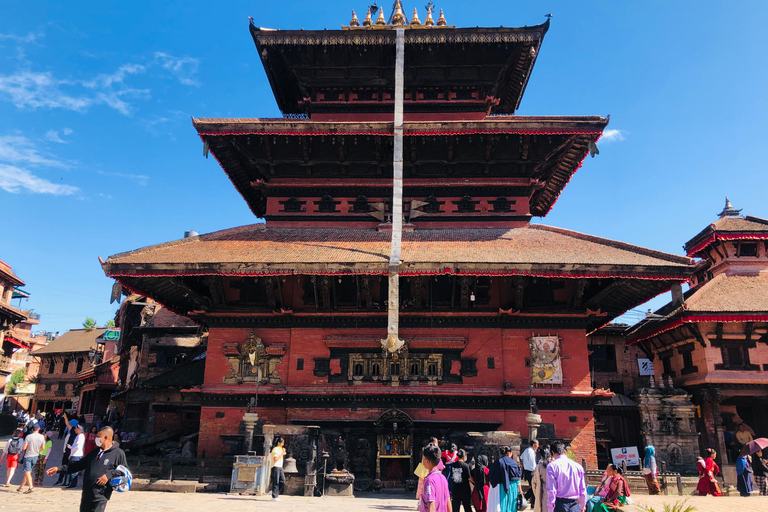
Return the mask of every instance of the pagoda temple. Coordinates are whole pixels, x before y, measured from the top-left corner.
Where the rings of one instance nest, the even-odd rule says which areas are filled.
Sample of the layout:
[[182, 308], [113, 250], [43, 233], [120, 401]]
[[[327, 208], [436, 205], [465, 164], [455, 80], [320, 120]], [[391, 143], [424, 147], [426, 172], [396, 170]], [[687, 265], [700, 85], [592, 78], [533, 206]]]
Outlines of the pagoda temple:
[[444, 13], [407, 16], [399, 1], [388, 20], [380, 9], [337, 30], [278, 30], [248, 27], [283, 118], [193, 119], [206, 155], [213, 155], [256, 217], [267, 221], [183, 239], [112, 256], [103, 265], [105, 273], [131, 291], [154, 300], [208, 328], [204, 383], [192, 391], [203, 394], [198, 455], [223, 456], [237, 452], [236, 436], [252, 396], [261, 422], [278, 425], [316, 426], [346, 452], [345, 465], [364, 483], [375, 477], [392, 484], [409, 479], [424, 440], [433, 435], [465, 445], [472, 432], [515, 431], [528, 436], [527, 414], [539, 411], [538, 438], [567, 440], [578, 458], [596, 467], [593, 405], [611, 392], [591, 386], [586, 335], [654, 296], [690, 279], [694, 260], [567, 230], [530, 223], [534, 217], [545, 217], [608, 125], [607, 117], [515, 116], [550, 23], [522, 28], [458, 28], [449, 24]]

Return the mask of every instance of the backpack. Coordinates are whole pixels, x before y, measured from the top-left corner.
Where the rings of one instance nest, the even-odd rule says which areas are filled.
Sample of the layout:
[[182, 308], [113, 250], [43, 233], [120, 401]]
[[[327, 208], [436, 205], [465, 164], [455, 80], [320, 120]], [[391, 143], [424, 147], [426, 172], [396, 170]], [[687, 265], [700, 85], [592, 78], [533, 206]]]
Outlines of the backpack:
[[10, 441], [9, 440], [8, 449], [8, 454], [13, 455], [20, 453], [22, 446], [22, 442], [21, 438], [15, 438]]

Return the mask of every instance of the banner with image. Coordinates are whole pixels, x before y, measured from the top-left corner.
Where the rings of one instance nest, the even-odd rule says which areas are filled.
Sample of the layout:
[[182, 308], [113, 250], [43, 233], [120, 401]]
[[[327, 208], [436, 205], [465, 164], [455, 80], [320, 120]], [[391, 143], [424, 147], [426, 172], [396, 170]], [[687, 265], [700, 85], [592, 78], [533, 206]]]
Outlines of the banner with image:
[[562, 372], [560, 355], [559, 336], [538, 336], [531, 338], [531, 355], [532, 383], [537, 384], [562, 384], [563, 379]]

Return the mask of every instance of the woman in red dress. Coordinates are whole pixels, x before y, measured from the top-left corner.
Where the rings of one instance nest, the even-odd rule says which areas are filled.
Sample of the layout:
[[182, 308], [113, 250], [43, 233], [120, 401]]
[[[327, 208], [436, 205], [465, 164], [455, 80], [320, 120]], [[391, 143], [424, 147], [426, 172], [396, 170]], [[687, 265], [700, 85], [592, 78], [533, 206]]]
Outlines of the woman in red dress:
[[715, 450], [708, 448], [706, 452], [707, 458], [704, 460], [704, 464], [698, 463], [697, 468], [700, 475], [700, 479], [697, 488], [699, 496], [705, 496], [710, 493], [714, 496], [722, 496], [716, 477], [720, 470], [714, 460], [716, 456]]
[[96, 448], [95, 440], [97, 436], [97, 428], [95, 425], [91, 427], [90, 432], [86, 434], [86, 438], [84, 448], [84, 455], [87, 455], [91, 451]]

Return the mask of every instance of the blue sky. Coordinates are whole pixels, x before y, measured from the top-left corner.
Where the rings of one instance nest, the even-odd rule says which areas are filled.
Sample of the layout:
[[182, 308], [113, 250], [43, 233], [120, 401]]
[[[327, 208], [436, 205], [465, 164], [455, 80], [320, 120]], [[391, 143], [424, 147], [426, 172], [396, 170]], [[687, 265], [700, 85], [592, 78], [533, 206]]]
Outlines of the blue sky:
[[[261, 26], [288, 29], [336, 28], [348, 22], [353, 8], [364, 16], [367, 2], [185, 2], [14, 2], [6, 4], [0, 23], [0, 200], [6, 221], [0, 255], [26, 283], [32, 297], [21, 305], [42, 314], [41, 330], [60, 331], [78, 327], [87, 315], [102, 323], [113, 317], [116, 306], [108, 304], [111, 282], [103, 274], [96, 258], [182, 237], [184, 230], [208, 232], [254, 222], [254, 218], [214, 159], [206, 159], [189, 117], [273, 117], [279, 114], [247, 28], [249, 15]], [[524, 115], [612, 115], [608, 133], [599, 144], [601, 155], [584, 163], [544, 223], [680, 254], [682, 244], [716, 218], [726, 194], [746, 213], [768, 218], [765, 196], [768, 177], [763, 149], [768, 139], [768, 67], [766, 63], [768, 2], [726, 2], [450, 1], [436, 2], [451, 23], [460, 26], [521, 26], [542, 23], [546, 13], [555, 14], [518, 114]], [[418, 6], [423, 20], [426, 1], [404, 2], [408, 15]]]

